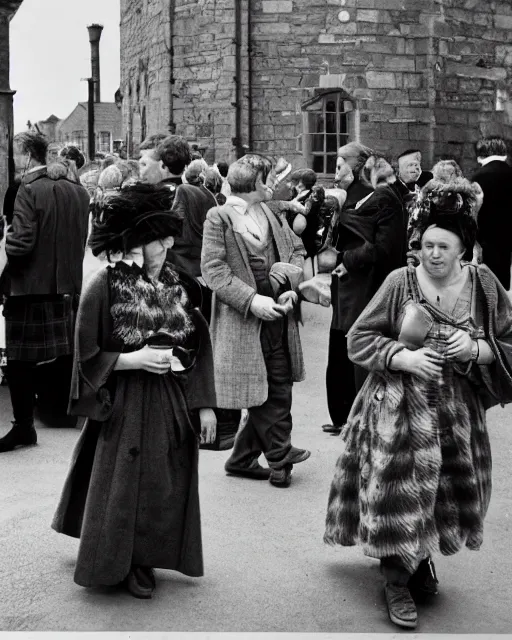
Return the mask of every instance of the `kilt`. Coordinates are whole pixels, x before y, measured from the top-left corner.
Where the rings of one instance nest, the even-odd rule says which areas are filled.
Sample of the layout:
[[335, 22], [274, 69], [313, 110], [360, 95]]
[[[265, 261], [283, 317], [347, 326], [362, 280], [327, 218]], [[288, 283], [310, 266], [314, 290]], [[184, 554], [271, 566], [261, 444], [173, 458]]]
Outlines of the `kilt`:
[[56, 357], [73, 354], [73, 341], [75, 313], [74, 295], [32, 296], [11, 296], [7, 298], [3, 312], [5, 318], [6, 340], [6, 353], [7, 359], [37, 363], [55, 359]]

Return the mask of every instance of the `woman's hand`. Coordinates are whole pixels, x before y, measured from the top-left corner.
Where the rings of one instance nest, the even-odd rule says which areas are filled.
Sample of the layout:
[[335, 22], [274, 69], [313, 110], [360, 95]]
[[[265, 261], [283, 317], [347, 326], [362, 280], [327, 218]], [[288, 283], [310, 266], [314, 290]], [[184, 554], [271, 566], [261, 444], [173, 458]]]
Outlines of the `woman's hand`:
[[168, 372], [171, 366], [172, 357], [172, 349], [155, 349], [146, 345], [142, 348], [136, 351], [129, 353], [120, 355], [116, 366], [116, 370], [140, 369], [153, 373], [160, 374], [164, 374]]
[[250, 306], [250, 311], [257, 317], [265, 321], [272, 321], [279, 318], [283, 315], [277, 307], [276, 309], [276, 304], [271, 297], [258, 294], [256, 294], [253, 299]]
[[210, 408], [201, 408], [199, 412], [201, 431], [200, 444], [213, 444], [216, 438], [217, 422], [215, 412]]
[[332, 276], [333, 274], [339, 278], [343, 277], [348, 272], [346, 268], [343, 263], [342, 261], [332, 272]]
[[460, 362], [467, 362], [471, 360], [473, 341], [468, 332], [458, 329], [448, 338], [447, 343], [448, 346], [444, 354], [447, 359]]
[[413, 351], [408, 349], [404, 349], [398, 352], [392, 359], [389, 367], [394, 370], [401, 370], [411, 374], [416, 375], [425, 381], [435, 380], [440, 378], [444, 359], [442, 355], [430, 348], [426, 347]]
[[304, 205], [297, 200], [295, 199], [288, 202], [288, 209], [293, 212], [305, 216], [306, 212], [306, 209]]

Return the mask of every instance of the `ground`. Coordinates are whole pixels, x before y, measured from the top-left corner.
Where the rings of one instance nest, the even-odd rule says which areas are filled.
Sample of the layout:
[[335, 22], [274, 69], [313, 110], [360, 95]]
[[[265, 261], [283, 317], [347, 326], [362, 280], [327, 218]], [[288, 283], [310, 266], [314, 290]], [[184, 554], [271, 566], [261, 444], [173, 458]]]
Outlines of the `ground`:
[[[1, 565], [0, 631], [116, 631], [311, 632], [396, 632], [387, 617], [377, 560], [364, 557], [358, 548], [333, 548], [322, 544], [323, 528], [329, 487], [341, 441], [320, 431], [320, 425], [328, 421], [324, 384], [330, 310], [306, 304], [303, 337], [308, 380], [294, 387], [294, 444], [311, 449], [312, 457], [295, 468], [290, 489], [276, 489], [268, 483], [225, 476], [223, 465], [230, 452], [200, 452], [200, 487], [205, 565], [205, 578], [192, 579], [173, 572], [157, 571], [158, 588], [151, 601], [138, 601], [123, 591], [83, 589], [72, 582], [78, 541], [51, 531], [50, 524], [79, 430], [38, 427], [39, 446], [0, 455], [0, 531]], [[463, 551], [451, 558], [436, 558], [441, 593], [432, 604], [420, 607], [418, 632], [441, 633], [504, 633], [512, 631], [512, 555], [510, 551], [510, 523], [512, 507], [512, 478], [509, 468], [512, 450], [511, 409], [495, 408], [487, 414], [493, 453], [494, 493], [486, 522], [485, 541], [480, 552]], [[11, 417], [7, 387], [0, 387], [0, 433], [7, 431]]]

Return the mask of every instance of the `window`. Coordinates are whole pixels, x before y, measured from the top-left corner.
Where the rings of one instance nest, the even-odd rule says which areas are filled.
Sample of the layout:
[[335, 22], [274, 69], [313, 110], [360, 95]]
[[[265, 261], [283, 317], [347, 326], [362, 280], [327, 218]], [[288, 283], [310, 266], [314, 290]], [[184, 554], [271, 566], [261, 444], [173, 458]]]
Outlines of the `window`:
[[111, 144], [110, 142], [111, 136], [110, 132], [101, 131], [98, 135], [98, 147], [97, 151], [104, 153], [110, 153], [111, 148]]
[[335, 173], [337, 149], [355, 138], [355, 110], [353, 102], [343, 90], [325, 93], [303, 104], [302, 108], [303, 114], [303, 150], [308, 166], [319, 174], [327, 175]]
[[85, 145], [85, 132], [82, 130], [76, 130], [71, 133], [70, 141], [69, 141], [71, 145], [78, 147], [82, 151], [84, 151]]

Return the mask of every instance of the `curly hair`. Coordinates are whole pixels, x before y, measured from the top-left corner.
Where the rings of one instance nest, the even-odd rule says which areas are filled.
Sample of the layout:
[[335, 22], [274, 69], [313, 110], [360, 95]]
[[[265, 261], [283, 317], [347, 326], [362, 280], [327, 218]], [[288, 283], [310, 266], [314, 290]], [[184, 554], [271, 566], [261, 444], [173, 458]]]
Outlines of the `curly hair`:
[[120, 189], [119, 193], [112, 196], [104, 202], [100, 215], [94, 220], [89, 243], [93, 255], [97, 256], [105, 252], [108, 256], [113, 253], [121, 253], [125, 254], [137, 246], [142, 246], [156, 240], [181, 234], [182, 220], [179, 216], [170, 210], [170, 193], [168, 188], [137, 183]]
[[429, 181], [423, 188], [419, 196], [414, 214], [410, 224], [411, 248], [415, 249], [419, 248], [423, 234], [430, 226], [435, 225], [453, 232], [459, 236], [466, 249], [472, 249], [476, 241], [477, 223], [475, 211], [476, 197], [475, 191], [471, 183], [466, 178], [456, 178], [449, 182], [444, 182], [434, 179]]

